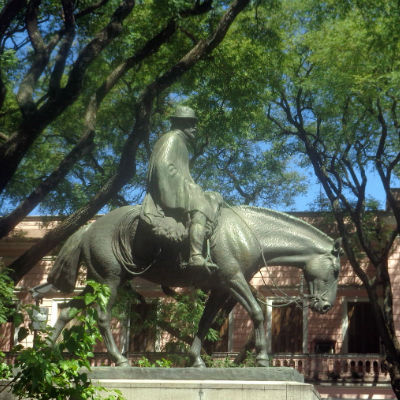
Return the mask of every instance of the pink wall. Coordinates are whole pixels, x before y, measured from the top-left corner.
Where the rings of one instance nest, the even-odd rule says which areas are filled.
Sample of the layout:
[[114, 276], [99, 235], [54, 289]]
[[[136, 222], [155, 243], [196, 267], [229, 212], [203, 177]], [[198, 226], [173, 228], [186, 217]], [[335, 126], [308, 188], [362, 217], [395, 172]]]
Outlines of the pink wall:
[[400, 238], [397, 237], [396, 245], [390, 257], [389, 266], [389, 272], [392, 286], [393, 300], [393, 310], [396, 329], [398, 338], [400, 338]]

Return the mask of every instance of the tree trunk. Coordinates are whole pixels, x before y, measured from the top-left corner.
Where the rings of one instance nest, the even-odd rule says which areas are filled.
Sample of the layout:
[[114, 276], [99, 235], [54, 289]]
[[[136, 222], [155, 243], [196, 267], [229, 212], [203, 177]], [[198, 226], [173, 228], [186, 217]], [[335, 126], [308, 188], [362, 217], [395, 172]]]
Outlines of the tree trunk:
[[389, 373], [391, 379], [391, 383], [392, 389], [397, 399], [400, 400], [400, 360], [399, 358], [391, 362], [387, 358], [385, 361], [385, 366], [387, 369]]

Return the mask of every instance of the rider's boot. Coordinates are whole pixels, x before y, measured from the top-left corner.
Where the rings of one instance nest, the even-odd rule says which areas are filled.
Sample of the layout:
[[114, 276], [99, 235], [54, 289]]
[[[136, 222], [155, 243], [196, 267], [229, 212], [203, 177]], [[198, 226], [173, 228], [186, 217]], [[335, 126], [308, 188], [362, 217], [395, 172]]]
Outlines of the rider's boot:
[[190, 228], [189, 232], [190, 246], [190, 254], [189, 259], [188, 266], [195, 267], [205, 267], [208, 271], [218, 269], [217, 265], [211, 262], [206, 260], [203, 256], [203, 252], [202, 251], [204, 243], [206, 231], [205, 225], [206, 221], [205, 215], [204, 218], [197, 218], [193, 219]]

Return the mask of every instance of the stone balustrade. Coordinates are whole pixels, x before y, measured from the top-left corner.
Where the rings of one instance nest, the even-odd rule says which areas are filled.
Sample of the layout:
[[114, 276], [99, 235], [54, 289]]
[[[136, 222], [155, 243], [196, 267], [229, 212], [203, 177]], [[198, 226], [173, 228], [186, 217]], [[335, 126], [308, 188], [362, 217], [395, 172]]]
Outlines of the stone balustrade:
[[[390, 377], [384, 365], [382, 356], [375, 354], [276, 354], [271, 356], [271, 362], [272, 366], [283, 366], [292, 367], [304, 375], [306, 381], [315, 383], [319, 382], [366, 383], [390, 383]], [[141, 358], [146, 356], [150, 361], [164, 358], [169, 358], [167, 354], [163, 353], [132, 353], [127, 356], [133, 364]], [[91, 366], [112, 366], [113, 364], [106, 353], [98, 352], [92, 360]], [[222, 360], [228, 358], [232, 361], [238, 353], [215, 353], [212, 357], [216, 360]], [[13, 364], [14, 356], [10, 353], [6, 353], [6, 361]]]
[[302, 355], [272, 355], [272, 366], [290, 366], [296, 369], [304, 375], [306, 380], [315, 382], [322, 381], [359, 382], [378, 382], [382, 383], [391, 381], [384, 365], [382, 357], [376, 354], [304, 354]]

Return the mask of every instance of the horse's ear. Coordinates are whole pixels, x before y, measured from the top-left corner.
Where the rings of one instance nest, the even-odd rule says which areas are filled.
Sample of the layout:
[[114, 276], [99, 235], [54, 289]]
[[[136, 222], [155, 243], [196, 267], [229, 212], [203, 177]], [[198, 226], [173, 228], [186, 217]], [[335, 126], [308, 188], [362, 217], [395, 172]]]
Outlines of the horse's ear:
[[342, 248], [342, 237], [338, 238], [334, 241], [333, 251], [332, 249], [332, 254], [337, 257], [337, 256], [341, 256], [344, 255], [344, 252]]

